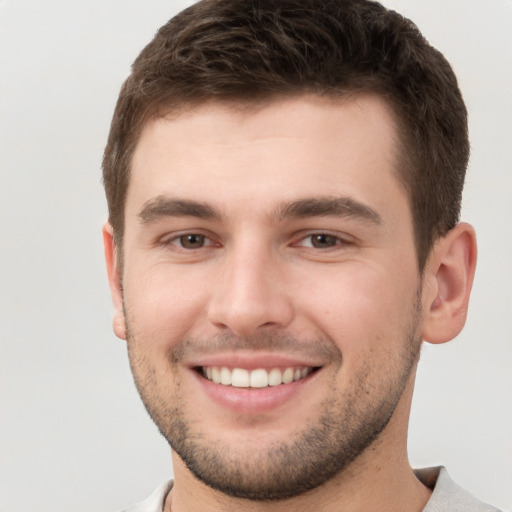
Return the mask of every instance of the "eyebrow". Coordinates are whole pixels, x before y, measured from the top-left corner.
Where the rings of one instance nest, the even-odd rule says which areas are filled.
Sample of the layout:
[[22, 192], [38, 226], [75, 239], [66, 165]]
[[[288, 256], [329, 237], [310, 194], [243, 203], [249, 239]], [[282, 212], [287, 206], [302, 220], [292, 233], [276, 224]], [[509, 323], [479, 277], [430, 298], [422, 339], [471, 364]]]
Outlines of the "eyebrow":
[[148, 224], [157, 220], [163, 217], [183, 217], [187, 216], [199, 218], [207, 220], [220, 220], [220, 215], [210, 206], [205, 203], [189, 200], [172, 198], [164, 196], [158, 196], [147, 201], [143, 206], [138, 216], [143, 224]]
[[300, 218], [309, 217], [332, 216], [357, 218], [377, 225], [382, 223], [382, 219], [378, 212], [369, 206], [353, 199], [349, 197], [317, 197], [313, 198], [307, 198], [283, 204], [278, 210], [278, 215], [281, 220], [288, 218]]
[[[377, 225], [382, 223], [382, 218], [373, 208], [349, 197], [312, 197], [284, 203], [277, 208], [277, 217], [280, 221], [291, 218], [298, 218], [330, 216], [358, 218]], [[222, 220], [221, 215], [211, 206], [206, 203], [192, 200], [174, 198], [163, 195], [147, 200], [143, 206], [138, 216], [143, 224], [149, 224], [163, 217], [194, 217], [207, 220]]]

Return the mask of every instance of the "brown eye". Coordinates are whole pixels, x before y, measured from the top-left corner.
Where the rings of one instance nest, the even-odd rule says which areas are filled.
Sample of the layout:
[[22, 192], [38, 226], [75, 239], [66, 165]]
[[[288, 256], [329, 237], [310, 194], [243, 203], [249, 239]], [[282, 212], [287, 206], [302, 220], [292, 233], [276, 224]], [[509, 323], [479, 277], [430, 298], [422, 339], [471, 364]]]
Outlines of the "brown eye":
[[310, 236], [311, 244], [313, 247], [322, 249], [334, 247], [338, 245], [339, 241], [338, 237], [326, 234], [315, 234]]
[[183, 235], [179, 237], [180, 244], [183, 248], [190, 249], [196, 249], [204, 247], [205, 243], [205, 236], [200, 234], [186, 234], [188, 235]]

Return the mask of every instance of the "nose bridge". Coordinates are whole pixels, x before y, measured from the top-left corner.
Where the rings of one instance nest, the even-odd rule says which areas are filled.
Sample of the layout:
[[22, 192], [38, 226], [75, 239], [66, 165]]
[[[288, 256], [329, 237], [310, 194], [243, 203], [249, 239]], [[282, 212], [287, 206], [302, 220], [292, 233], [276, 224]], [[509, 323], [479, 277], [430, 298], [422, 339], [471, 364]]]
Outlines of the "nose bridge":
[[280, 259], [268, 244], [256, 237], [247, 237], [239, 241], [226, 251], [226, 256], [221, 274], [217, 281], [218, 285], [214, 292], [210, 302], [208, 315], [210, 322], [219, 327], [227, 328], [237, 335], [247, 336], [253, 334], [259, 329], [265, 327], [285, 327], [290, 323], [293, 317], [293, 310], [291, 302], [287, 296], [283, 281], [284, 277], [280, 270]]

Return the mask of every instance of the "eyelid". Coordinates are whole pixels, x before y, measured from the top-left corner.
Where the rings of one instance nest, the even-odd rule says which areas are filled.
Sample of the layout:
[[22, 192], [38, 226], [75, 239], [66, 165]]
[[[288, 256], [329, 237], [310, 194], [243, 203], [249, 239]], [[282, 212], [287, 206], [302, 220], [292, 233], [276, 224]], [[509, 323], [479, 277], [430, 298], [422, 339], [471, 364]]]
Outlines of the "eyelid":
[[[341, 247], [353, 245], [357, 242], [356, 238], [346, 233], [342, 232], [327, 230], [318, 229], [316, 230], [309, 230], [305, 232], [300, 233], [294, 236], [294, 240], [291, 245], [293, 246], [306, 247], [317, 250], [321, 250], [326, 251], [330, 249], [334, 250]], [[316, 235], [324, 235], [335, 238], [339, 241], [335, 246], [322, 249], [309, 246], [301, 245], [301, 243]]]
[[[189, 252], [202, 249], [216, 246], [220, 246], [220, 243], [215, 240], [211, 233], [205, 231], [201, 229], [188, 229], [181, 231], [177, 232], [169, 233], [159, 238], [157, 242], [158, 245], [166, 247], [175, 247], [179, 250], [183, 250]], [[180, 238], [191, 235], [196, 235], [204, 237], [205, 241], [207, 241], [204, 246], [200, 247], [196, 249], [191, 249], [181, 246], [179, 242]]]
[[[191, 252], [195, 249], [189, 249], [182, 247], [179, 243], [179, 239], [184, 236], [191, 235], [202, 235], [207, 243], [204, 246], [197, 249], [198, 250], [222, 245], [222, 242], [216, 239], [217, 237], [210, 232], [200, 228], [198, 229], [188, 229], [166, 234], [158, 238], [156, 243], [161, 246], [168, 247], [173, 246], [180, 250]], [[321, 229], [312, 229], [294, 234], [290, 246], [307, 247], [301, 244], [309, 238], [315, 235], [324, 235], [338, 239], [339, 243], [332, 247], [323, 249], [312, 247], [308, 247], [312, 249], [325, 251], [336, 249], [340, 247], [353, 245], [358, 242], [355, 237], [346, 233], [333, 230]]]

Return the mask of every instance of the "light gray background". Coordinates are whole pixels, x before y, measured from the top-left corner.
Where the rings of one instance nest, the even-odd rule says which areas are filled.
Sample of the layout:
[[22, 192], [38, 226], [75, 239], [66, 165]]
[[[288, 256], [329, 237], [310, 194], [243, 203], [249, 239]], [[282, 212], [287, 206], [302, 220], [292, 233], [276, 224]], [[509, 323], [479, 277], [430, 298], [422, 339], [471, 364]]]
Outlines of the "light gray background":
[[[0, 413], [0, 512], [60, 512], [113, 511], [140, 499], [171, 474], [169, 449], [143, 410], [131, 380], [123, 342], [116, 340], [110, 328], [111, 306], [103, 265], [100, 229], [107, 212], [100, 183], [100, 160], [118, 90], [135, 56], [160, 25], [190, 1], [0, 0], [0, 165], [1, 292]], [[385, 3], [412, 18], [431, 42], [445, 53], [457, 72], [470, 111], [472, 156], [467, 182], [463, 218], [476, 226], [479, 235], [480, 257], [468, 324], [460, 338], [444, 346], [426, 347], [420, 367], [411, 423], [410, 454], [414, 466], [445, 464], [455, 479], [482, 499], [512, 510], [512, 345], [511, 341], [512, 295], [512, 153], [512, 2], [508, 0], [389, 0]]]

